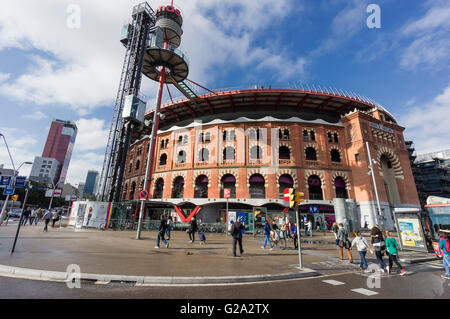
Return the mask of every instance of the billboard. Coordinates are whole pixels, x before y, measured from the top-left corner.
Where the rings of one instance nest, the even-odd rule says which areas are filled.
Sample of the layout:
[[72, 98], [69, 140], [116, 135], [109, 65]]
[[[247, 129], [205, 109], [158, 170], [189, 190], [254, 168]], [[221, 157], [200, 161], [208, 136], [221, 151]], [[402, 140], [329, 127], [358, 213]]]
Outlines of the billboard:
[[418, 218], [398, 218], [399, 233], [402, 243], [403, 247], [425, 248], [426, 246], [424, 238], [422, 234], [421, 227]]
[[77, 201], [73, 203], [72, 208], [68, 224], [77, 228], [85, 227], [94, 228], [107, 227], [110, 217], [111, 209], [112, 207], [111, 203], [105, 202], [83, 201]]

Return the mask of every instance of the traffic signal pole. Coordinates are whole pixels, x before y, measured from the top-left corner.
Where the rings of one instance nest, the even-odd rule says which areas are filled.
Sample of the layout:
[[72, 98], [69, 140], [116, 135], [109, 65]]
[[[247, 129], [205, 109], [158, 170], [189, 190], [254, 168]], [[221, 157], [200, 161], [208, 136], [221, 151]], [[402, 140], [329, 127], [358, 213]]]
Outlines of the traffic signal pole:
[[299, 225], [299, 218], [298, 209], [296, 209], [296, 213], [297, 231], [297, 236], [298, 246], [299, 264], [299, 268], [302, 269], [303, 269], [302, 255], [301, 244], [300, 236]]
[[296, 208], [296, 212], [297, 234], [298, 247], [299, 263], [299, 269], [303, 269], [302, 255], [301, 244], [300, 235], [299, 224], [300, 226], [299, 219], [298, 210], [296, 207], [305, 200], [301, 197], [304, 197], [304, 193], [300, 192], [297, 192], [297, 190], [293, 188], [289, 188], [288, 194], [289, 196], [289, 207], [292, 208]]
[[27, 203], [28, 195], [29, 191], [29, 187], [26, 187], [26, 192], [22, 208], [18, 225], [13, 245], [11, 252], [12, 255], [14, 252], [17, 240], [20, 230], [22, 222], [23, 214], [25, 208]]

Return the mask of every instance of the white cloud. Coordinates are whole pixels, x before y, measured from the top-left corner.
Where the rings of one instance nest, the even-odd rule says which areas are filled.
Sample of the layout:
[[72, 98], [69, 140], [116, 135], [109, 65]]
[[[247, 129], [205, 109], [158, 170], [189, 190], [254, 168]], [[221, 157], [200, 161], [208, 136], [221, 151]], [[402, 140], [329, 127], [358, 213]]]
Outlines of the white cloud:
[[104, 149], [106, 145], [109, 131], [109, 127], [105, 126], [105, 121], [101, 119], [93, 118], [89, 119], [85, 118], [78, 119], [76, 122], [78, 129], [74, 151], [80, 151], [82, 152], [87, 151], [91, 151], [95, 150]]
[[[125, 50], [118, 41], [122, 23], [130, 18], [132, 6], [142, 1], [139, 0], [126, 1], [86, 0], [78, 1], [81, 9], [81, 29], [71, 29], [66, 26], [68, 1], [43, 0], [39, 1], [27, 0], [16, 1], [10, 0], [3, 4], [0, 14], [0, 49], [15, 47], [30, 52], [30, 61], [29, 70], [7, 83], [0, 86], [0, 93], [21, 101], [30, 101], [41, 105], [48, 104], [61, 104], [69, 106], [81, 115], [85, 115], [100, 106], [113, 103], [117, 89]], [[275, 50], [267, 50], [264, 58], [253, 53], [259, 49], [253, 45], [257, 32], [272, 27], [287, 15], [285, 8], [293, 7], [294, 0], [279, 0], [275, 6], [270, 0], [250, 1], [229, 0], [225, 3], [218, 0], [194, 0], [180, 4], [184, 17], [184, 26], [183, 45], [191, 63], [190, 77], [206, 85], [220, 76], [220, 72], [209, 72], [214, 67], [226, 67], [254, 65], [280, 72], [284, 70], [270, 68], [264, 60], [280, 56]], [[286, 54], [283, 58], [287, 65], [291, 65], [302, 71], [305, 62], [298, 58], [290, 59]], [[155, 96], [154, 90], [146, 90], [144, 94]], [[45, 52], [45, 55], [37, 56], [38, 52]]]
[[0, 73], [0, 83], [5, 81], [9, 79], [10, 78], [10, 74], [4, 73]]
[[101, 168], [103, 163], [104, 155], [94, 152], [87, 152], [83, 153], [80, 153], [73, 156], [69, 165], [68, 176], [67, 174], [66, 183], [69, 183], [73, 185], [78, 184], [82, 181], [84, 184], [87, 174], [88, 170], [97, 170], [101, 174]]
[[23, 118], [27, 119], [36, 120], [41, 120], [49, 117], [47, 115], [40, 111], [37, 111], [35, 112], [23, 115]]
[[405, 126], [406, 128], [405, 133], [406, 139], [410, 139], [414, 142], [418, 153], [423, 153], [441, 150], [450, 148], [450, 131], [448, 127], [448, 121], [444, 120], [450, 117], [450, 83], [444, 91], [430, 102], [420, 106], [405, 108], [409, 110], [403, 115], [398, 118], [400, 125]]
[[[2, 127], [0, 133], [4, 134], [10, 151], [13, 162], [16, 169], [24, 162], [33, 162], [35, 155], [32, 150], [34, 149], [38, 142], [36, 138], [29, 134], [24, 134], [23, 130], [12, 128]], [[5, 168], [12, 168], [11, 160], [8, 153], [5, 143], [4, 139], [0, 136], [0, 164], [3, 164]], [[31, 165], [23, 165], [20, 171], [20, 175], [28, 176], [31, 170]]]

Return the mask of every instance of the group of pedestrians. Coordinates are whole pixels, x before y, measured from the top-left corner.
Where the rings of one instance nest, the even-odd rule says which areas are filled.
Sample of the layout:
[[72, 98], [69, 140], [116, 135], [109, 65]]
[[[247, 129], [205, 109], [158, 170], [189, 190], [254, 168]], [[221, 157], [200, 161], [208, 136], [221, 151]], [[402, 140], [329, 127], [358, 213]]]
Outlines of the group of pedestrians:
[[[171, 215], [166, 220], [165, 215], [162, 215], [160, 225], [159, 225], [157, 237], [156, 244], [155, 248], [158, 249], [160, 248], [160, 241], [162, 240], [166, 247], [166, 248], [170, 248], [169, 247], [168, 239], [169, 241], [171, 236], [171, 231], [172, 231], [174, 227], [174, 223]], [[165, 236], [167, 235], [167, 240], [166, 240]]]
[[[339, 259], [343, 261], [343, 250], [345, 249], [350, 263], [353, 263], [351, 251], [353, 247], [356, 247], [360, 256], [360, 268], [366, 272], [371, 272], [369, 269], [366, 257], [368, 250], [372, 255], [374, 252], [380, 267], [379, 271], [383, 273], [390, 273], [392, 270], [394, 262], [400, 270], [400, 274], [403, 276], [407, 273], [401, 264], [400, 264], [398, 256], [398, 243], [389, 231], [390, 230], [385, 230], [384, 235], [379, 225], [375, 225], [371, 230], [370, 234], [371, 240], [371, 247], [364, 237], [362, 237], [360, 231], [355, 231], [355, 237], [350, 243], [348, 230], [344, 226], [342, 223], [338, 224], [334, 223], [332, 229], [336, 238], [336, 244], [339, 249]], [[387, 254], [389, 262], [387, 266], [383, 259], [385, 253]]]
[[266, 219], [264, 226], [264, 231], [265, 239], [263, 245], [260, 247], [264, 250], [268, 242], [271, 251], [273, 248], [272, 241], [276, 246], [280, 240], [284, 240], [284, 247], [279, 247], [286, 250], [287, 246], [287, 239], [292, 238], [294, 242], [294, 248], [297, 249], [298, 245], [297, 239], [298, 234], [297, 223], [291, 223], [290, 220], [283, 219], [281, 229], [280, 229], [274, 220], [271, 225]]
[[26, 208], [23, 212], [21, 221], [20, 222], [22, 226], [26, 226], [26, 225], [29, 221], [29, 225], [37, 225], [40, 220], [43, 216], [43, 213], [41, 208], [35, 209], [30, 209], [30, 207], [26, 207]]

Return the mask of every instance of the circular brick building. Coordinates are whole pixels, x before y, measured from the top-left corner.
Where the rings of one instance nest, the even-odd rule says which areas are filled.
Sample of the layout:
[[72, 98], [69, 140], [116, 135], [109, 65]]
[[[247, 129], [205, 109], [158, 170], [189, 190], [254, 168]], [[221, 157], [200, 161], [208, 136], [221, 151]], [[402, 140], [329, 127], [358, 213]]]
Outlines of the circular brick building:
[[[346, 219], [354, 228], [383, 222], [389, 229], [393, 227], [393, 207], [420, 207], [401, 127], [386, 109], [367, 99], [336, 91], [326, 92], [316, 90], [258, 89], [211, 92], [171, 102], [161, 108], [152, 177], [149, 190], [150, 198], [146, 203], [145, 219], [159, 219], [160, 213], [169, 212], [185, 221], [195, 214], [205, 222], [226, 222], [224, 189], [230, 189], [229, 208], [230, 216], [244, 214], [249, 223], [261, 222], [260, 216], [272, 218], [280, 215], [288, 204], [282, 198], [283, 189], [293, 187], [304, 193], [306, 200], [298, 209], [320, 223], [321, 228], [330, 228], [334, 221], [342, 222]], [[144, 128], [134, 136], [128, 154], [121, 200], [126, 201], [138, 200], [143, 185], [150, 132]], [[375, 192], [369, 169], [369, 160], [366, 143], [375, 162], [374, 169], [382, 215], [378, 213]], [[153, 119], [153, 112], [148, 112], [146, 118]]]

